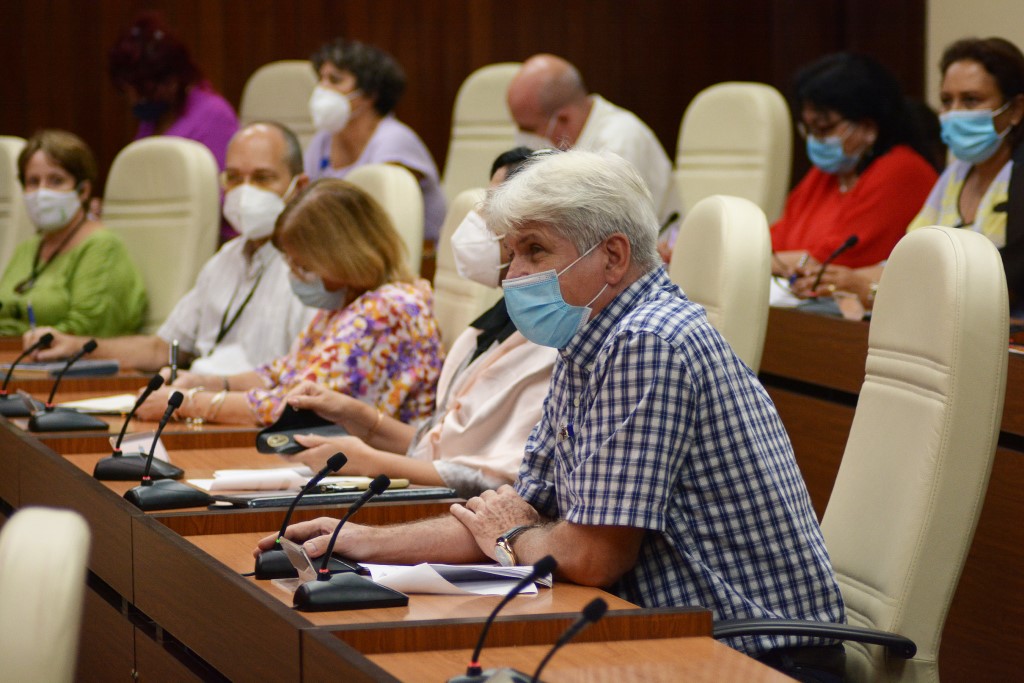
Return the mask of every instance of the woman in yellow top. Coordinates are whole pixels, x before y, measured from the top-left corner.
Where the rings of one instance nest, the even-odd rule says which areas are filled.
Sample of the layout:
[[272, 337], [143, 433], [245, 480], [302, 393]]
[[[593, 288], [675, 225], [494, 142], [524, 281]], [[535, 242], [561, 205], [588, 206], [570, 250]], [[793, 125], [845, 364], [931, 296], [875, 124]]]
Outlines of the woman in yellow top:
[[135, 333], [142, 322], [146, 306], [146, 294], [141, 277], [120, 239], [87, 214], [87, 208], [95, 188], [97, 172], [93, 154], [83, 140], [68, 132], [57, 130], [44, 130], [31, 137], [18, 157], [18, 171], [28, 215], [37, 229], [37, 235], [18, 245], [0, 280], [0, 336], [21, 335], [35, 324], [51, 326], [65, 333], [104, 337]]
[[[931, 225], [966, 228], [984, 234], [1000, 249], [1008, 277], [1012, 308], [1020, 308], [1024, 289], [1020, 271], [1024, 266], [1014, 254], [1013, 244], [1024, 238], [1008, 228], [1009, 188], [1014, 165], [1013, 157], [1024, 137], [1024, 56], [1016, 46], [1002, 38], [970, 39], [956, 41], [945, 50], [940, 63], [942, 78], [940, 94], [942, 137], [955, 158], [938, 179], [923, 207], [908, 227], [908, 231]], [[871, 308], [882, 265], [856, 270], [835, 266], [827, 268], [817, 289], [810, 291], [814, 273], [796, 283], [807, 296], [822, 296], [838, 290], [854, 292], [866, 308]]]

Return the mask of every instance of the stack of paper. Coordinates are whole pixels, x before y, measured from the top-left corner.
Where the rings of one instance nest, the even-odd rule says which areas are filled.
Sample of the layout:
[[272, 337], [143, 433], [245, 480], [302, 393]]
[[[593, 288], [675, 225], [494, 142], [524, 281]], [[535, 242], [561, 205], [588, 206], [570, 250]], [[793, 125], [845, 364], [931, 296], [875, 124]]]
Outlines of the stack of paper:
[[[532, 572], [533, 566], [502, 567], [497, 565], [452, 565], [423, 563], [415, 566], [395, 565], [378, 565], [361, 563], [371, 574], [372, 579], [377, 583], [405, 593], [496, 595], [505, 595], [521, 580]], [[538, 579], [537, 583], [546, 587], [551, 587], [552, 580], [549, 576]], [[535, 583], [523, 589], [522, 594], [537, 594]]]
[[[207, 491], [299, 491], [315, 473], [310, 468], [303, 465], [282, 468], [218, 470], [214, 472], [214, 479], [190, 479], [188, 483]], [[355, 476], [327, 476], [321, 482], [322, 486], [334, 486], [340, 489], [365, 490], [373, 479], [369, 477]], [[401, 488], [408, 485], [408, 480], [392, 480], [392, 488]]]
[[130, 412], [137, 398], [137, 395], [128, 393], [61, 403], [59, 407], [75, 409], [80, 412], [94, 414], [126, 414]]

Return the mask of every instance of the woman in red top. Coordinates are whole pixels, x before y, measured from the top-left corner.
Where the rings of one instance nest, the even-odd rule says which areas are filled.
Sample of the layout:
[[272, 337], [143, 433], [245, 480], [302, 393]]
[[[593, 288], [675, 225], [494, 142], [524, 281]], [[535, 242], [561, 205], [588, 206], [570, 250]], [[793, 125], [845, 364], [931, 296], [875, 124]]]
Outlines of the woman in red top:
[[833, 262], [851, 267], [869, 266], [885, 260], [925, 201], [938, 175], [925, 156], [929, 154], [896, 80], [886, 68], [867, 56], [839, 52], [822, 58], [798, 72], [794, 81], [793, 107], [799, 132], [804, 139], [813, 167], [788, 196], [782, 217], [772, 226], [773, 273], [784, 277], [816, 271], [823, 261], [855, 234], [856, 244], [846, 250]]

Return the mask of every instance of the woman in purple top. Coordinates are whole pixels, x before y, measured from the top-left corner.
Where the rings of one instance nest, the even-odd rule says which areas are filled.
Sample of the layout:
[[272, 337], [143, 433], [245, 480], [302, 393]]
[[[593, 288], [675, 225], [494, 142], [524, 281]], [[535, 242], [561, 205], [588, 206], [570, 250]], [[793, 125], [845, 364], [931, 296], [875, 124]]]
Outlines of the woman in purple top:
[[132, 105], [132, 112], [139, 124], [135, 139], [156, 135], [169, 135], [191, 139], [206, 145], [216, 158], [219, 168], [223, 169], [228, 142], [238, 128], [237, 116], [229, 103], [210, 86], [183, 43], [174, 36], [155, 13], [143, 13], [121, 36], [109, 54], [109, 72], [115, 87], [126, 94]]
[[322, 46], [311, 58], [320, 80], [310, 100], [311, 115], [318, 130], [304, 153], [305, 171], [311, 180], [323, 177], [342, 178], [355, 167], [375, 163], [392, 163], [405, 167], [417, 177], [424, 199], [424, 234], [426, 239], [436, 243], [445, 212], [445, 202], [436, 165], [425, 145], [412, 129], [396, 119], [392, 112], [405, 89], [405, 73], [392, 56], [375, 47], [339, 38]]

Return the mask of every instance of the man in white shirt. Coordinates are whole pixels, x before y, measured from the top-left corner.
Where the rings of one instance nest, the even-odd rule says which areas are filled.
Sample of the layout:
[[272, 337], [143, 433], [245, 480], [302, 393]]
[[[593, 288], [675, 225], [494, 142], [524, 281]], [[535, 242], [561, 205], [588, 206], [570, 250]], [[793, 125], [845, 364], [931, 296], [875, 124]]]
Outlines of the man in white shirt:
[[672, 164], [654, 133], [641, 119], [631, 112], [615, 105], [596, 94], [589, 94], [578, 70], [566, 60], [551, 54], [538, 54], [526, 60], [511, 83], [507, 93], [508, 106], [519, 130], [516, 136], [517, 143], [535, 149], [547, 147], [574, 148], [597, 152], [612, 152], [631, 162], [639, 172], [651, 192], [659, 216], [663, 219], [681, 207], [671, 176]]
[[[179, 365], [212, 374], [226, 375], [243, 372], [286, 353], [314, 313], [295, 298], [287, 282], [288, 268], [269, 240], [275, 221], [289, 198], [296, 195], [309, 181], [303, 172], [301, 146], [291, 131], [275, 122], [258, 122], [241, 129], [230, 141], [221, 180], [225, 193], [224, 216], [241, 235], [225, 244], [203, 267], [192, 290], [181, 299], [155, 335], [139, 335], [101, 339], [91, 357], [119, 359], [125, 366], [149, 371], [167, 364], [171, 342], [179, 342]], [[66, 357], [80, 349], [86, 338], [64, 334], [50, 328], [39, 328], [24, 335], [26, 348], [47, 331], [55, 336], [51, 348], [37, 352], [36, 360], [44, 361]]]

